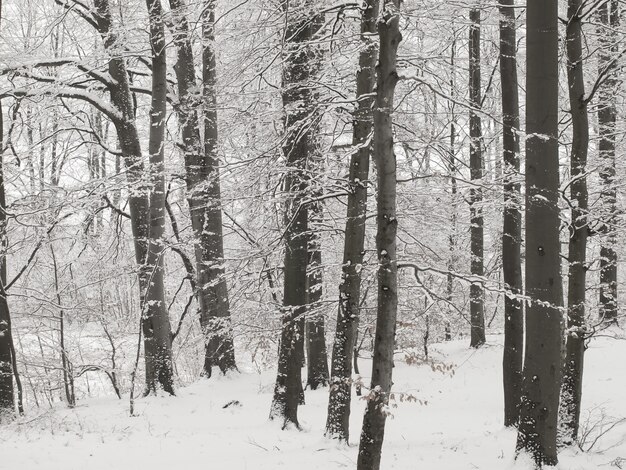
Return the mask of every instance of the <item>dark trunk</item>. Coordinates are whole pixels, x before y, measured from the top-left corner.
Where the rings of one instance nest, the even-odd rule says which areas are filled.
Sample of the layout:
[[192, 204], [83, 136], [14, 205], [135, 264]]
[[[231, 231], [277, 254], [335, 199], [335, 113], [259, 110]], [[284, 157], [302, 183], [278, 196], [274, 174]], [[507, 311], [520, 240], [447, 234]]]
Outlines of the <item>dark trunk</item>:
[[148, 248], [144, 274], [146, 278], [144, 286], [146, 287], [143, 326], [145, 356], [146, 360], [146, 385], [148, 393], [155, 392], [160, 383], [165, 391], [173, 394], [171, 351], [171, 333], [167, 305], [165, 301], [164, 274], [163, 261], [165, 246], [164, 236], [165, 226], [165, 194], [164, 155], [167, 89], [166, 45], [162, 6], [159, 0], [146, 0], [150, 19], [150, 38], [152, 58], [152, 96], [151, 100], [149, 142], [150, 181], [151, 187], [150, 200]]
[[558, 0], [529, 0], [527, 4], [526, 154], [526, 264], [525, 268], [526, 294], [530, 299], [526, 312], [526, 340], [517, 448], [530, 454], [538, 466], [544, 464], [553, 465], [557, 463], [556, 439], [561, 359], [561, 332], [562, 284], [560, 264], [559, 219], [558, 88]]
[[[477, 182], [470, 188], [470, 204], [471, 226], [470, 230], [471, 260], [471, 275], [480, 277], [484, 276], [484, 243], [483, 196], [481, 187], [483, 174], [482, 138], [481, 119], [477, 111], [481, 106], [480, 34], [480, 9], [471, 9], [470, 14], [469, 53], [469, 64], [470, 116], [470, 170], [472, 182]], [[470, 305], [471, 339], [470, 346], [476, 348], [485, 343], [484, 296], [482, 284], [475, 282], [470, 285]]]
[[502, 98], [504, 181], [504, 207], [502, 245], [502, 266], [505, 285], [508, 293], [505, 297], [503, 371], [504, 401], [504, 426], [514, 426], [518, 423], [522, 370], [523, 348], [523, 302], [518, 298], [523, 292], [521, 257], [522, 225], [520, 184], [516, 181], [520, 171], [520, 153], [518, 132], [520, 123], [519, 114], [518, 82], [516, 52], [517, 54], [516, 25], [514, 0], [502, 0], [500, 8], [500, 67]]
[[582, 19], [578, 16], [582, 13], [582, 0], [568, 0], [568, 21], [566, 29], [567, 74], [568, 78], [569, 98], [571, 108], [573, 141], [570, 155], [571, 167], [570, 199], [572, 204], [569, 234], [568, 308], [566, 354], [561, 392], [560, 417], [561, 422], [559, 430], [561, 444], [570, 445], [576, 441], [579, 426], [581, 401], [585, 330], [586, 255], [588, 227], [588, 195], [585, 171], [586, 166], [589, 140], [589, 125], [584, 83]]
[[331, 362], [331, 381], [326, 428], [326, 436], [348, 442], [351, 395], [352, 358], [355, 348], [359, 313], [362, 264], [364, 255], [365, 225], [367, 206], [367, 186], [371, 149], [370, 138], [372, 131], [372, 107], [374, 100], [372, 93], [375, 82], [375, 71], [377, 51], [376, 43], [372, 36], [376, 33], [376, 21], [378, 14], [378, 0], [366, 0], [362, 13], [360, 38], [363, 48], [360, 53], [356, 82], [356, 91], [357, 103], [353, 118], [353, 128], [352, 145], [355, 150], [350, 161], [349, 188], [341, 282], [339, 288], [339, 302], [336, 329]]
[[373, 357], [371, 385], [361, 434], [357, 466], [358, 470], [376, 470], [380, 468], [381, 453], [387, 414], [386, 410], [392, 385], [393, 360], [395, 341], [397, 306], [397, 268], [396, 245], [397, 222], [396, 205], [396, 161], [394, 150], [392, 115], [395, 88], [398, 80], [396, 66], [397, 50], [402, 37], [399, 29], [400, 9], [400, 0], [386, 0], [383, 4], [383, 9], [378, 26], [380, 45], [379, 60], [376, 68], [377, 74], [376, 96], [373, 117], [374, 124], [373, 153], [377, 169], [377, 229], [376, 244], [378, 256], [378, 300], [376, 330]]
[[618, 313], [617, 302], [617, 266], [618, 258], [615, 248], [617, 240], [616, 227], [617, 221], [616, 161], [616, 132], [618, 81], [616, 77], [617, 69], [609, 71], [610, 64], [617, 54], [618, 50], [616, 32], [619, 26], [619, 20], [618, 1], [612, 0], [602, 4], [599, 8], [599, 17], [602, 27], [599, 34], [601, 46], [600, 51], [599, 66], [600, 72], [609, 74], [599, 90], [599, 97], [598, 120], [600, 139], [599, 144], [599, 154], [601, 163], [600, 176], [602, 187], [600, 200], [601, 204], [601, 227], [600, 231], [602, 235], [600, 255], [600, 318], [608, 322], [616, 322]]
[[223, 374], [236, 368], [235, 355], [227, 285], [225, 275], [220, 174], [219, 170], [216, 74], [216, 62], [214, 46], [215, 0], [205, 0], [202, 21], [203, 42], [202, 55], [203, 85], [204, 153], [206, 169], [206, 178], [204, 182], [206, 199], [206, 205], [204, 211], [204, 222], [201, 234], [202, 263], [198, 265], [198, 284], [200, 291], [201, 321], [205, 334], [206, 346], [204, 372], [209, 377], [213, 366], [217, 366]]
[[[0, 414], [14, 412], [14, 399], [13, 376], [11, 344], [11, 329], [10, 316], [6, 294], [4, 287], [6, 284], [6, 263], [7, 229], [6, 201], [4, 179], [4, 161], [3, 157], [4, 139], [3, 112], [0, 104], [0, 251], [0, 362]], [[2, 0], [0, 0], [0, 25], [2, 17]]]
[[[196, 92], [197, 84], [190, 29], [186, 14], [186, 6], [184, 0], [169, 0], [172, 12], [174, 41], [177, 47], [177, 63], [175, 69], [177, 80], [179, 103], [175, 108], [179, 120], [185, 161], [186, 181], [191, 223], [196, 241], [195, 249], [196, 273], [198, 289], [196, 293], [201, 313], [201, 323], [205, 336], [205, 359], [203, 374], [210, 378], [213, 366], [218, 366], [222, 373], [236, 369], [232, 336], [227, 285], [224, 278], [223, 257], [223, 236], [219, 172], [216, 98], [215, 93], [216, 73], [213, 40], [215, 1], [206, 1], [203, 12], [203, 102], [199, 100]], [[205, 142], [201, 140], [200, 126], [204, 126]]]
[[[164, 297], [147, 298], [146, 294], [159, 295], [158, 291], [148, 289], [149, 275], [146, 264], [150, 231], [150, 196], [144, 180], [144, 169], [139, 138], [135, 120], [135, 105], [130, 89], [130, 83], [123, 50], [119, 48], [120, 42], [113, 28], [108, 0], [94, 0], [95, 14], [98, 31], [103, 40], [105, 49], [109, 55], [108, 72], [116, 84], [109, 91], [112, 105], [121, 113], [122, 117], [114, 122], [117, 131], [120, 149], [126, 169], [129, 192], [129, 207], [136, 262], [139, 267], [139, 283], [142, 315], [148, 314], [146, 306], [152, 304], [165, 305]], [[155, 383], [169, 393], [173, 393], [173, 376], [169, 319], [157, 316], [150, 318], [148, 327], [154, 331], [154, 347], [146, 358], [146, 381], [149, 390]]]
[[[455, 105], [454, 100], [451, 100], [450, 107], [451, 116], [449, 141], [450, 143], [448, 169], [450, 184], [451, 216], [450, 219], [450, 232], [448, 238], [449, 250], [446, 299], [448, 304], [447, 313], [448, 317], [445, 322], [444, 339], [449, 342], [452, 338], [451, 321], [453, 310], [452, 306], [454, 298], [454, 279], [453, 272], [456, 267], [457, 233], [457, 196], [458, 192], [456, 175], [457, 171], [456, 158], [456, 122]], [[454, 99], [456, 90], [455, 69], [456, 47], [456, 31], [454, 29], [450, 55], [450, 96]]]
[[306, 294], [308, 254], [308, 207], [304, 203], [309, 186], [306, 171], [314, 139], [311, 133], [311, 125], [313, 107], [311, 90], [313, 77], [312, 70], [316, 70], [317, 64], [311, 62], [316, 55], [310, 41], [320, 27], [319, 16], [315, 14], [312, 0], [289, 2], [284, 0], [282, 6], [287, 18], [284, 42], [282, 102], [285, 112], [285, 134], [283, 151], [287, 161], [287, 169], [285, 177], [285, 191], [289, 198], [286, 207], [285, 220], [287, 225], [284, 236], [285, 242], [283, 313], [277, 376], [270, 418], [283, 420], [283, 427], [292, 424], [298, 427], [297, 408], [302, 399], [301, 369], [303, 357], [304, 321], [307, 298]]
[[[321, 301], [323, 292], [323, 273], [321, 244], [319, 232], [323, 219], [322, 204], [319, 200], [310, 205], [309, 217], [310, 225], [308, 245], [307, 301], [307, 314], [305, 322], [306, 351], [307, 361], [307, 387], [313, 390], [329, 385], [329, 373], [325, 333], [325, 324]], [[323, 169], [322, 164], [316, 161], [310, 165], [313, 175], [319, 175]], [[321, 191], [316, 191], [314, 196], [321, 196]], [[319, 157], [311, 160], [322, 160]]]

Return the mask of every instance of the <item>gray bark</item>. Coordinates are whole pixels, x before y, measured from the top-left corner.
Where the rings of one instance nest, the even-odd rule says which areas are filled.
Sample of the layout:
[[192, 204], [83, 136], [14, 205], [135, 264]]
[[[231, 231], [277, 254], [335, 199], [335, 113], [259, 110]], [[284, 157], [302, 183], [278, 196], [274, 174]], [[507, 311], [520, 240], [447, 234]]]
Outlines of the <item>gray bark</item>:
[[589, 140], [589, 127], [583, 68], [583, 42], [582, 21], [581, 16], [583, 0], [568, 0], [568, 20], [566, 28], [567, 75], [572, 119], [572, 132], [573, 138], [570, 156], [570, 166], [571, 180], [570, 185], [571, 219], [569, 230], [568, 279], [568, 292], [566, 356], [561, 391], [561, 399], [559, 416], [561, 421], [559, 429], [561, 444], [570, 445], [576, 441], [579, 427], [582, 390], [582, 377], [584, 360], [586, 280], [586, 258], [588, 227], [588, 192], [585, 172], [586, 168]]
[[[173, 15], [173, 25], [174, 41], [177, 47], [177, 61], [175, 69], [179, 102], [175, 108], [179, 120], [185, 161], [186, 181], [191, 222], [195, 240], [196, 275], [198, 288], [197, 295], [200, 308], [201, 323], [205, 336], [205, 358], [203, 375], [211, 377], [213, 366], [218, 366], [223, 373], [236, 368], [232, 338], [227, 284], [224, 278], [223, 259], [223, 236], [219, 172], [217, 121], [215, 93], [215, 64], [213, 48], [213, 30], [215, 1], [207, 1], [204, 6], [203, 27], [203, 76], [204, 107], [195, 93], [197, 84], [190, 30], [186, 14], [186, 6], [183, 0], [169, 0]], [[201, 139], [200, 127], [204, 125], [205, 141]], [[204, 109], [203, 114], [198, 111]]]
[[617, 240], [616, 228], [617, 220], [617, 211], [616, 170], [616, 133], [618, 82], [614, 68], [611, 64], [618, 51], [616, 33], [620, 22], [619, 18], [618, 1], [612, 0], [599, 6], [599, 18], [601, 26], [599, 33], [601, 44], [599, 60], [600, 74], [609, 73], [606, 79], [600, 87], [599, 95], [598, 119], [600, 139], [598, 147], [601, 161], [600, 176], [602, 187], [600, 200], [602, 217], [600, 233], [602, 234], [600, 256], [600, 318], [608, 322], [616, 322], [618, 313], [617, 288], [617, 269], [618, 257], [615, 248]]
[[[10, 413], [14, 412], [14, 399], [13, 376], [11, 349], [10, 313], [4, 287], [6, 283], [6, 248], [7, 244], [6, 235], [7, 216], [6, 215], [6, 203], [4, 179], [4, 158], [3, 160], [4, 138], [3, 111], [0, 103], [0, 238], [0, 284], [1, 282], [0, 291], [0, 413]], [[2, 1], [0, 0], [0, 25], [2, 17]]]
[[400, 0], [386, 0], [383, 4], [378, 26], [380, 45], [379, 60], [376, 68], [377, 74], [376, 96], [373, 116], [374, 122], [373, 153], [377, 171], [378, 192], [377, 197], [377, 228], [376, 245], [378, 256], [378, 299], [376, 329], [373, 357], [371, 386], [362, 427], [357, 464], [357, 470], [379, 470], [386, 418], [386, 410], [392, 385], [393, 358], [395, 342], [397, 307], [397, 266], [396, 243], [397, 225], [396, 202], [396, 158], [394, 152], [392, 116], [395, 88], [398, 81], [398, 76], [396, 68], [397, 50], [402, 37], [399, 29], [400, 9]]
[[165, 198], [164, 151], [167, 96], [167, 82], [166, 45], [162, 6], [160, 0], [146, 0], [150, 23], [150, 39], [152, 59], [152, 91], [150, 115], [149, 147], [150, 177], [151, 189], [150, 193], [149, 228], [147, 254], [145, 270], [146, 305], [143, 310], [144, 314], [143, 324], [144, 346], [146, 362], [146, 384], [148, 392], [156, 392], [158, 385], [162, 385], [164, 390], [173, 394], [171, 351], [171, 333], [167, 305], [165, 301], [164, 274], [163, 260], [165, 247], [164, 233], [165, 229]]
[[355, 349], [359, 314], [362, 263], [364, 254], [365, 226], [367, 207], [367, 183], [369, 176], [369, 170], [371, 147], [373, 91], [376, 78], [375, 73], [377, 50], [376, 43], [372, 37], [376, 32], [376, 20], [378, 16], [378, 0], [367, 0], [362, 11], [360, 40], [362, 49], [359, 55], [359, 66], [356, 79], [356, 91], [357, 103], [353, 118], [353, 129], [352, 144], [355, 149], [350, 160], [349, 188], [341, 282], [339, 288], [339, 302], [335, 335], [331, 363], [331, 382], [325, 435], [348, 443], [353, 353]]
[[557, 463], [556, 437], [561, 359], [561, 311], [563, 304], [560, 262], [559, 217], [558, 92], [558, 0], [529, 0], [527, 4], [526, 155], [526, 264], [525, 268], [526, 294], [530, 299], [526, 312], [526, 339], [517, 449], [529, 453], [539, 467], [543, 464], [553, 465]]
[[[166, 305], [163, 297], [149, 298], [147, 294], [158, 295], [158, 291], [149, 291], [148, 284], [150, 276], [146, 263], [148, 247], [147, 241], [150, 234], [150, 202], [148, 189], [143, 181], [144, 169], [140, 142], [135, 121], [135, 105], [130, 89], [129, 75], [124, 58], [124, 51], [120, 48], [119, 39], [113, 29], [109, 0], [94, 0], [95, 16], [98, 31], [102, 38], [105, 49], [109, 55], [108, 72], [117, 85], [109, 88], [111, 103], [122, 115], [122, 119], [116, 119], [114, 123], [117, 131], [120, 149], [126, 169], [129, 188], [129, 206], [136, 262], [139, 267], [139, 282], [142, 312], [146, 314], [146, 304]], [[154, 347], [150, 349], [153, 353], [146, 357], [146, 384], [149, 391], [157, 386], [173, 394], [173, 376], [169, 319], [155, 316], [148, 320], [148, 326], [154, 333]]]
[[[470, 234], [471, 256], [471, 275], [480, 277], [484, 276], [484, 241], [483, 196], [481, 187], [484, 170], [484, 165], [482, 151], [482, 134], [481, 119], [477, 112], [481, 105], [480, 33], [480, 9], [470, 9], [469, 57], [470, 123], [470, 167], [471, 179], [477, 183], [470, 188], [470, 207], [471, 223]], [[479, 283], [472, 283], [470, 287], [470, 310], [471, 332], [470, 346], [476, 348], [485, 343], [484, 298], [483, 286]]]
[[205, 0], [202, 21], [203, 45], [202, 51], [204, 130], [204, 162], [206, 166], [205, 194], [206, 202], [201, 238], [202, 262], [198, 267], [198, 285], [200, 290], [201, 322], [205, 331], [206, 348], [204, 369], [205, 375], [210, 376], [212, 367], [217, 366], [223, 374], [236, 368], [227, 283], [225, 276], [221, 192], [218, 151], [218, 130], [216, 76], [216, 61], [214, 47], [215, 0]]
[[521, 253], [522, 228], [520, 184], [515, 181], [520, 171], [520, 150], [518, 133], [520, 123], [518, 90], [516, 25], [514, 0], [502, 0], [500, 8], [500, 69], [502, 94], [504, 185], [504, 207], [502, 245], [502, 266], [505, 285], [510, 294], [505, 296], [505, 313], [503, 364], [504, 410], [504, 426], [514, 426], [518, 422], [522, 372], [523, 346], [523, 305], [519, 297], [523, 292]]
[[283, 149], [287, 162], [287, 172], [285, 178], [285, 191], [289, 196], [285, 217], [287, 224], [284, 237], [285, 243], [283, 312], [277, 376], [270, 416], [271, 419], [281, 419], [285, 428], [289, 423], [298, 427], [297, 408], [303, 398], [301, 376], [301, 369], [303, 358], [304, 318], [307, 300], [306, 296], [308, 253], [308, 207], [303, 203], [309, 187], [306, 169], [311, 150], [314, 144], [310, 123], [312, 110], [312, 70], [317, 68], [317, 64], [311, 62], [316, 56], [310, 41], [321, 26], [318, 15], [314, 13], [314, 2], [307, 0], [291, 2], [285, 0], [281, 4], [286, 15], [285, 48], [283, 55], [282, 98], [285, 115], [285, 140]]

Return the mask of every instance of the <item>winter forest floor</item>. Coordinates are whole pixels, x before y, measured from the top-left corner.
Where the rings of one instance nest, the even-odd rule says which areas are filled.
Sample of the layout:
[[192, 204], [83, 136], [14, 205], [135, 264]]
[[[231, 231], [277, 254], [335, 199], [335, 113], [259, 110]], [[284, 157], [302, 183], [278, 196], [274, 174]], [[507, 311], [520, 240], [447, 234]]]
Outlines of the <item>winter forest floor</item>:
[[[227, 470], [324, 469], [355, 469], [363, 405], [362, 399], [353, 401], [350, 447], [323, 438], [328, 389], [306, 393], [307, 404], [300, 408], [301, 433], [294, 430], [280, 431], [280, 424], [267, 421], [274, 379], [273, 370], [259, 374], [250, 372], [203, 381], [179, 390], [177, 398], [155, 397], [138, 399], [136, 417], [128, 416], [128, 399], [83, 400], [72, 410], [59, 406], [51, 410], [32, 414], [0, 429], [1, 468], [27, 470], [129, 469], [172, 470], [217, 468]], [[486, 346], [477, 351], [469, 349], [465, 340], [430, 346], [435, 368], [423, 363], [407, 364], [400, 354], [394, 371], [396, 404], [387, 423], [381, 468], [403, 470], [420, 469], [437, 470], [506, 469], [525, 470], [533, 467], [524, 458], [514, 462], [515, 431], [502, 427], [501, 365], [501, 336], [490, 336]], [[623, 339], [599, 338], [592, 341], [586, 355], [582, 421], [583, 432], [590, 432], [583, 447], [588, 447], [601, 432], [626, 415], [624, 359], [626, 355], [626, 342], [623, 332], [614, 332]], [[558, 469], [577, 470], [626, 468], [626, 423], [619, 423], [596, 441], [588, 453], [573, 448], [562, 452]], [[361, 371], [369, 371], [370, 363], [361, 359]], [[240, 406], [223, 407], [230, 400], [239, 400]]]

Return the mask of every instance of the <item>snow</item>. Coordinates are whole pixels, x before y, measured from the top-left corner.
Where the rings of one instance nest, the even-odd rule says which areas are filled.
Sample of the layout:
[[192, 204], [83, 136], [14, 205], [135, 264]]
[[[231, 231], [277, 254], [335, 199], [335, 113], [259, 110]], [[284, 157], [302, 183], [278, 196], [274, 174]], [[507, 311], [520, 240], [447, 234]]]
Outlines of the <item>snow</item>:
[[[216, 468], [232, 470], [319, 469], [355, 468], [364, 401], [354, 398], [351, 419], [351, 446], [345, 446], [323, 437], [328, 396], [328, 389], [306, 392], [307, 405], [300, 407], [299, 417], [304, 430], [280, 430], [280, 423], [268, 421], [275, 371], [256, 373], [251, 370], [240, 374], [200, 381], [188, 387], [179, 389], [177, 398], [161, 396], [139, 399], [136, 403], [136, 417], [128, 416], [128, 401], [110, 398], [83, 400], [74, 410], [59, 406], [47, 411], [35, 411], [11, 424], [0, 427], [0, 437], [3, 468], [36, 469], [97, 470], [149, 468], [153, 470]], [[387, 421], [381, 468], [403, 470], [422, 468], [437, 470], [499, 469], [524, 470], [533, 468], [525, 455], [514, 461], [515, 431], [502, 427], [501, 365], [502, 336], [489, 336], [487, 344], [479, 350], [470, 350], [465, 340], [430, 346], [432, 361], [404, 361], [405, 353], [397, 353], [394, 374], [394, 400], [388, 408], [392, 415]], [[626, 404], [622, 397], [626, 382], [622, 361], [626, 354], [626, 340], [602, 337], [592, 341], [587, 351], [582, 422], [585, 429], [590, 428], [586, 423], [603, 422], [606, 427], [615, 419], [626, 416]], [[619, 468], [621, 458], [626, 457], [626, 424], [619, 424], [600, 439], [588, 454], [572, 448], [561, 453], [558, 470], [585, 470], [597, 468]], [[369, 361], [361, 360], [360, 369], [364, 373], [370, 369]], [[240, 403], [222, 408], [234, 399]]]

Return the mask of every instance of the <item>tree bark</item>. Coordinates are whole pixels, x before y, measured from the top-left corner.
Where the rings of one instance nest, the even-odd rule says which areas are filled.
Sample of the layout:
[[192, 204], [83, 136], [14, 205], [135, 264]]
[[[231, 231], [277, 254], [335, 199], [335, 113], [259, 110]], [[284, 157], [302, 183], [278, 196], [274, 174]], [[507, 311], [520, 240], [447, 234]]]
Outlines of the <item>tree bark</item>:
[[350, 159], [349, 190], [347, 202], [347, 212], [341, 282], [339, 286], [339, 300], [336, 329], [331, 362], [331, 382], [325, 435], [348, 443], [351, 394], [352, 365], [356, 341], [359, 314], [362, 264], [364, 255], [365, 225], [367, 210], [367, 186], [371, 149], [373, 91], [376, 79], [375, 70], [377, 55], [377, 47], [373, 37], [376, 32], [376, 22], [378, 15], [378, 0], [366, 0], [362, 10], [360, 39], [362, 48], [359, 55], [359, 66], [356, 77], [356, 107], [353, 117], [353, 128], [352, 145], [355, 150]]
[[203, 86], [204, 150], [206, 169], [205, 189], [206, 193], [206, 203], [201, 240], [203, 258], [202, 264], [198, 266], [198, 284], [200, 289], [201, 319], [205, 333], [206, 347], [204, 373], [210, 377], [212, 367], [217, 366], [223, 374], [236, 368], [236, 364], [227, 284], [225, 277], [221, 193], [218, 150], [218, 133], [216, 76], [216, 61], [214, 48], [215, 0], [205, 0], [202, 21], [203, 44], [202, 53]]
[[305, 201], [309, 187], [306, 171], [314, 139], [311, 129], [312, 98], [311, 88], [312, 70], [317, 68], [311, 40], [320, 27], [319, 16], [314, 13], [314, 3], [310, 0], [290, 1], [284, 0], [281, 4], [287, 17], [284, 43], [282, 83], [282, 100], [285, 113], [284, 129], [285, 134], [283, 150], [287, 161], [287, 171], [285, 177], [285, 191], [289, 196], [285, 216], [287, 225], [284, 236], [285, 242], [283, 311], [277, 376], [270, 418], [283, 420], [283, 428], [290, 424], [299, 428], [297, 409], [302, 397], [301, 369], [303, 358], [304, 316], [306, 312], [307, 295], [308, 233], [308, 208]]
[[504, 189], [504, 207], [502, 245], [502, 261], [504, 281], [509, 294], [505, 296], [505, 312], [503, 368], [504, 406], [504, 426], [514, 426], [518, 423], [522, 370], [523, 348], [523, 305], [519, 297], [523, 292], [521, 256], [522, 226], [520, 185], [516, 180], [520, 172], [520, 152], [518, 132], [520, 127], [517, 66], [516, 56], [517, 52], [516, 27], [514, 0], [502, 0], [499, 8], [501, 17], [500, 22], [500, 67], [502, 98], [503, 133]]
[[[470, 188], [470, 204], [471, 226], [470, 230], [471, 262], [471, 275], [480, 277], [484, 276], [484, 239], [483, 198], [481, 185], [483, 176], [482, 135], [481, 119], [477, 112], [481, 106], [480, 34], [480, 9], [474, 7], [470, 12], [469, 55], [470, 124], [470, 170], [472, 182], [477, 182]], [[470, 311], [471, 333], [470, 346], [476, 348], [485, 343], [484, 298], [484, 292], [481, 284], [475, 282], [470, 285]]]
[[396, 244], [397, 225], [396, 202], [396, 159], [394, 151], [392, 116], [395, 89], [398, 79], [396, 64], [398, 46], [402, 38], [399, 28], [401, 0], [385, 0], [378, 24], [380, 45], [379, 60], [376, 68], [377, 74], [376, 96], [373, 117], [374, 122], [373, 153], [377, 170], [378, 191], [377, 196], [377, 229], [376, 244], [378, 256], [378, 300], [376, 329], [373, 358], [371, 386], [362, 427], [357, 465], [358, 470], [379, 470], [388, 402], [392, 384], [393, 358], [395, 343], [397, 304], [397, 267]]
[[[147, 269], [148, 240], [150, 233], [150, 201], [149, 192], [143, 180], [144, 168], [140, 143], [135, 118], [135, 105], [130, 89], [129, 75], [124, 57], [125, 53], [120, 46], [119, 37], [114, 33], [108, 0], [94, 0], [94, 14], [98, 31], [102, 38], [105, 49], [109, 56], [108, 71], [116, 85], [109, 88], [111, 104], [122, 114], [122, 118], [114, 121], [123, 158], [126, 169], [129, 188], [129, 206], [136, 262], [139, 267], [139, 277], [140, 297], [142, 314], [146, 314], [148, 304], [165, 305], [163, 297], [150, 298], [146, 295], [158, 295], [158, 290], [148, 290], [148, 284], [150, 276]], [[163, 340], [165, 331], [170, 335], [169, 319], [156, 316], [148, 319], [148, 327], [154, 331], [155, 345], [153, 353], [146, 357], [146, 384], [149, 391], [156, 384], [168, 393], [173, 393], [173, 374], [171, 348], [171, 342]], [[145, 317], [141, 323], [147, 322]]]
[[167, 72], [165, 30], [161, 0], [146, 0], [150, 23], [150, 39], [152, 59], [152, 91], [150, 115], [149, 147], [150, 177], [151, 188], [150, 197], [148, 249], [145, 269], [146, 305], [144, 309], [143, 329], [146, 364], [146, 382], [147, 392], [155, 393], [161, 383], [164, 390], [173, 394], [173, 368], [171, 358], [171, 331], [167, 306], [165, 302], [164, 273], [163, 261], [165, 246], [164, 234], [165, 230], [165, 194], [164, 155], [167, 94]]
[[583, 62], [583, 39], [581, 14], [583, 5], [582, 0], [568, 0], [568, 19], [566, 31], [567, 74], [572, 120], [572, 132], [573, 138], [570, 156], [570, 166], [571, 178], [570, 187], [571, 219], [569, 231], [568, 304], [566, 355], [561, 391], [560, 416], [561, 423], [559, 429], [561, 444], [570, 445], [576, 441], [579, 428], [584, 354], [585, 327], [586, 257], [588, 226], [588, 194], [586, 176], [586, 168], [589, 140], [589, 125], [584, 83]]
[[615, 248], [617, 240], [616, 227], [617, 221], [616, 161], [616, 133], [618, 82], [615, 72], [607, 70], [618, 51], [616, 32], [619, 25], [618, 0], [612, 0], [599, 6], [600, 34], [600, 48], [599, 65], [600, 73], [608, 73], [607, 78], [600, 87], [599, 95], [598, 119], [600, 139], [598, 148], [601, 162], [600, 175], [602, 186], [600, 198], [602, 219], [600, 232], [602, 235], [600, 257], [600, 318], [610, 323], [617, 321], [618, 307], [617, 294], [617, 267], [618, 257]]
[[[308, 255], [306, 298], [307, 310], [305, 325], [307, 368], [307, 387], [313, 390], [329, 385], [329, 373], [328, 360], [325, 336], [325, 323], [321, 303], [323, 295], [323, 275], [321, 243], [319, 230], [323, 221], [323, 204], [318, 200], [310, 204], [309, 216]], [[309, 168], [312, 177], [321, 175], [324, 169], [321, 155], [316, 155], [311, 161]], [[313, 198], [322, 196], [322, 190], [317, 190], [312, 193]], [[320, 153], [318, 148], [315, 153]]]
[[527, 4], [526, 153], [526, 262], [525, 270], [526, 294], [530, 300], [526, 312], [526, 341], [517, 447], [518, 451], [528, 452], [539, 467], [543, 464], [553, 465], [557, 463], [556, 437], [561, 359], [560, 351], [562, 294], [562, 284], [560, 264], [559, 219], [558, 86], [558, 0], [529, 0]]
[[454, 296], [454, 279], [453, 272], [456, 268], [457, 234], [457, 228], [458, 216], [457, 207], [458, 187], [457, 182], [456, 129], [457, 123], [454, 98], [456, 91], [455, 67], [456, 49], [456, 30], [453, 30], [453, 36], [450, 51], [450, 95], [452, 99], [450, 103], [450, 117], [449, 154], [448, 171], [450, 183], [451, 214], [450, 219], [450, 231], [448, 238], [449, 255], [447, 265], [448, 270], [446, 286], [447, 314], [444, 330], [444, 340], [449, 342], [452, 338], [451, 323], [450, 319], [453, 312], [452, 308]]
[[[4, 162], [3, 158], [4, 140], [3, 111], [0, 102], [0, 238], [0, 278], [1, 285], [0, 294], [0, 413], [14, 413], [14, 399], [13, 376], [11, 348], [10, 314], [4, 287], [6, 283], [6, 250], [7, 244], [6, 235], [7, 229], [6, 202], [4, 178]], [[2, 18], [2, 0], [0, 0], [0, 26]]]

